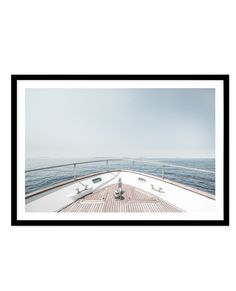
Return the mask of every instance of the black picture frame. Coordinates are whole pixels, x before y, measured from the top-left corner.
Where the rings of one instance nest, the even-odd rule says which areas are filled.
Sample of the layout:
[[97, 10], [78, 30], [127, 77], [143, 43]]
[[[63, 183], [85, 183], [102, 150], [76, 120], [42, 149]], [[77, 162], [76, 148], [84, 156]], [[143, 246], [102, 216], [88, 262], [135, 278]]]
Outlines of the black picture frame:
[[[229, 225], [229, 75], [11, 75], [11, 225], [14, 226], [46, 225], [55, 226], [87, 226], [91, 225], [96, 226], [156, 226], [160, 225], [165, 226], [172, 226], [176, 225], [181, 226], [198, 226], [202, 225], [209, 226], [225, 226]], [[17, 149], [17, 96], [17, 82], [24, 80], [41, 80], [54, 80], [58, 81], [71, 80], [171, 80], [169, 81], [188, 80], [192, 81], [199, 80], [218, 80], [223, 81], [224, 100], [223, 117], [224, 124], [223, 127], [224, 131], [223, 162], [224, 167], [223, 172], [224, 204], [223, 202], [224, 216], [223, 220], [95, 220], [29, 220], [19, 220], [17, 217]]]

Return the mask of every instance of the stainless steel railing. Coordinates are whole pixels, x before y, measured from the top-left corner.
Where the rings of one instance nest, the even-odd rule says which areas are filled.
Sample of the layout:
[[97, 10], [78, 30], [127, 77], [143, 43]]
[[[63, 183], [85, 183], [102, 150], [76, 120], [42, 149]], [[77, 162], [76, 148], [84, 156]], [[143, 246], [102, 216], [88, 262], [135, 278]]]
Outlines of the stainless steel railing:
[[[215, 174], [215, 172], [210, 170], [194, 168], [161, 162], [162, 161], [148, 161], [144, 159], [120, 158], [106, 158], [108, 159], [103, 159], [84, 161], [70, 163], [57, 165], [38, 168], [32, 169], [27, 169], [25, 172], [27, 177], [30, 173], [40, 171], [46, 171], [46, 173], [36, 175], [37, 183], [32, 189], [32, 182], [28, 184], [26, 179], [26, 188], [29, 187], [27, 191], [29, 193], [32, 191], [43, 188], [46, 184], [50, 185], [71, 179], [70, 176], [75, 181], [78, 177], [78, 171], [79, 165], [84, 165], [98, 163], [105, 163], [104, 167], [102, 164], [102, 172], [111, 171], [115, 171], [128, 169], [129, 170], [131, 169], [144, 172], [148, 170], [142, 166], [149, 165], [155, 166], [152, 169], [150, 166], [149, 172], [154, 171], [156, 175], [165, 180], [165, 176], [171, 173], [167, 170], [170, 168], [174, 168], [181, 169], [189, 171], [193, 171], [206, 173]], [[53, 173], [53, 177], [45, 182], [44, 180], [45, 175], [48, 177], [47, 169], [48, 170], [59, 168], [68, 167], [73, 165], [73, 169], [70, 169], [71, 173], [69, 176], [67, 170], [61, 172], [63, 176], [57, 176], [57, 172]], [[100, 166], [98, 172], [98, 167], [94, 167], [89, 169], [87, 168], [81, 170], [85, 171], [82, 176], [87, 171], [91, 172], [89, 174], [101, 173]], [[123, 165], [120, 163], [114, 167], [109, 167], [112, 162], [129, 162]], [[31, 179], [30, 177], [27, 178]], [[211, 178], [214, 179], [214, 177]]]
[[134, 162], [140, 162], [145, 164], [156, 165], [158, 164], [162, 166], [162, 179], [164, 179], [165, 172], [165, 168], [167, 167], [172, 168], [177, 168], [184, 169], [192, 171], [203, 172], [208, 173], [215, 174], [215, 171], [205, 170], [207, 169], [201, 169], [189, 167], [177, 165], [169, 164], [170, 163], [156, 162], [151, 162], [143, 160], [132, 160], [134, 166]]
[[32, 169], [25, 170], [25, 173], [40, 171], [44, 170], [48, 170], [57, 168], [61, 168], [71, 166], [73, 166], [74, 170], [74, 174], [73, 175], [75, 180], [76, 176], [75, 174], [76, 172], [76, 167], [77, 165], [86, 164], [95, 163], [106, 162], [106, 167], [108, 167], [109, 162], [120, 161], [124, 159], [104, 159], [102, 160], [94, 160], [79, 162], [64, 164], [57, 165], [53, 166], [49, 166], [40, 168]]
[[79, 165], [84, 164], [99, 163], [104, 162], [106, 163], [106, 167], [108, 168], [109, 162], [120, 161], [128, 161], [132, 162], [132, 167], [134, 170], [135, 163], [140, 163], [154, 165], [160, 165], [162, 168], [162, 177], [164, 180], [165, 170], [166, 167], [175, 168], [185, 169], [193, 171], [209, 173], [215, 174], [215, 172], [213, 171], [202, 169], [195, 168], [177, 165], [166, 163], [156, 161], [154, 162], [143, 160], [125, 158], [122, 158], [118, 159], [112, 159], [92, 160], [86, 161], [57, 165], [53, 166], [41, 167], [43, 168], [29, 169], [24, 172], [26, 173], [39, 171], [52, 169], [65, 167], [69, 166], [73, 166], [74, 168], [74, 177], [75, 179], [75, 174], [76, 166]]

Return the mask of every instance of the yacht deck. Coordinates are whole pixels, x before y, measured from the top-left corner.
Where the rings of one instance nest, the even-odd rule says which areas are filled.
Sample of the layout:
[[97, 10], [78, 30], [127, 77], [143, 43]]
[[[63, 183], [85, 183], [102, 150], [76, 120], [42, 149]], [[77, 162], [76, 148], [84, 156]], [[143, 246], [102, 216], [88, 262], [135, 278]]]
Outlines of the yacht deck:
[[158, 196], [149, 193], [136, 187], [131, 186], [126, 184], [123, 184], [124, 195], [123, 193], [124, 200], [119, 200], [115, 199], [114, 194], [117, 189], [117, 183], [112, 185], [108, 186], [101, 189], [97, 189], [95, 192], [73, 202], [62, 209], [58, 212], [94, 212], [92, 213], [101, 212], [130, 212], [128, 213], [139, 212], [183, 212], [183, 210], [167, 202]]

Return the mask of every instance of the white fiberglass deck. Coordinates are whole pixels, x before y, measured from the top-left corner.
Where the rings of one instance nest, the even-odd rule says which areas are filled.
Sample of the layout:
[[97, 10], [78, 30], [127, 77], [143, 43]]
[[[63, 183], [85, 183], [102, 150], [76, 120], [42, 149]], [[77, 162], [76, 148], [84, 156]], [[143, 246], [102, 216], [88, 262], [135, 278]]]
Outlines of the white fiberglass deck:
[[[202, 212], [211, 212], [215, 210], [215, 204], [214, 195], [197, 190], [187, 186], [153, 176], [131, 171], [111, 171], [109, 172], [99, 173], [78, 179], [69, 183], [65, 183], [57, 187], [50, 187], [45, 190], [37, 191], [26, 196], [26, 212], [56, 212], [60, 211], [81, 212], [136, 212], [187, 212], [191, 213]], [[121, 201], [115, 200], [113, 195], [116, 189], [120, 177], [125, 191], [124, 195], [125, 199]], [[98, 182], [94, 183], [93, 180], [99, 178]], [[86, 185], [88, 190], [84, 190]]]

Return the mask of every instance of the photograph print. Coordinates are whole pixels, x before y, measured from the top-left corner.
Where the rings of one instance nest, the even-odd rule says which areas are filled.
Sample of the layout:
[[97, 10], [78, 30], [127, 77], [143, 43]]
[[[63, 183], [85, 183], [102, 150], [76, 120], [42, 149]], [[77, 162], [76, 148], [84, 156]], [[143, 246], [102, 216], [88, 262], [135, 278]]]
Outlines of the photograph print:
[[12, 225], [229, 225], [228, 154], [228, 125], [229, 75], [12, 75]]

